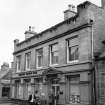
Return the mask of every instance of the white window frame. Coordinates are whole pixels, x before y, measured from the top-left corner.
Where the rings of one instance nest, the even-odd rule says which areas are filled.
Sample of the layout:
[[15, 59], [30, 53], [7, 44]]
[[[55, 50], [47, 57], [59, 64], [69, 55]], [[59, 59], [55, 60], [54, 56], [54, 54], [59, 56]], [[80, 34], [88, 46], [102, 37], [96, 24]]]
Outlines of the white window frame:
[[16, 72], [21, 72], [21, 55], [17, 56], [16, 57]]
[[[55, 44], [51, 44], [49, 47], [50, 51], [50, 66], [54, 66], [58, 65], [59, 59], [59, 54], [58, 47], [58, 43], [54, 43]], [[57, 52], [58, 56], [58, 62], [56, 63], [52, 63], [52, 53], [55, 53], [53, 52]], [[57, 46], [57, 50], [56, 51], [52, 51], [52, 47], [54, 46]]]
[[73, 46], [71, 46], [71, 48], [76, 47], [78, 47], [78, 59], [74, 60], [76, 59], [73, 60], [69, 60], [69, 55], [70, 57], [69, 53], [70, 54], [69, 50], [70, 46], [69, 48], [70, 45], [69, 44], [70, 40], [72, 40], [76, 38], [77, 38], [78, 41], [78, 37], [76, 35], [75, 37], [67, 39], [66, 41], [67, 43], [67, 63], [75, 63], [79, 61], [79, 43], [78, 43]]
[[[36, 67], [38, 68], [42, 68], [43, 64], [43, 48], [38, 48], [40, 49], [36, 49]], [[41, 57], [41, 66], [39, 66], [38, 61], [39, 63], [39, 59], [37, 58]], [[42, 50], [42, 56], [40, 53], [39, 55], [39, 50]]]
[[[31, 62], [31, 52], [27, 52], [29, 53], [25, 53], [25, 70], [28, 71], [30, 70]], [[27, 69], [28, 62], [29, 64], [29, 66]], [[27, 57], [29, 56], [29, 58]], [[29, 60], [29, 62], [27, 61]], [[28, 55], [28, 54], [29, 54], [29, 55]]]

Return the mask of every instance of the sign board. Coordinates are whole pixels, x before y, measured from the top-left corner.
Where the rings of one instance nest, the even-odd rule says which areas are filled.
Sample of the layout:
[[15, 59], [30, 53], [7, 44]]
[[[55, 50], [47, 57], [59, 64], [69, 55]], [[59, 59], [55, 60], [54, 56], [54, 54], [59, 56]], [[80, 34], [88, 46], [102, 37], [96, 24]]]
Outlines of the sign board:
[[1, 83], [6, 84], [10, 84], [10, 80], [3, 80], [2, 78]]
[[28, 76], [37, 75], [41, 75], [42, 73], [42, 71], [28, 71], [26, 72], [21, 72], [17, 75], [20, 76]]
[[30, 71], [26, 72], [23, 72], [19, 73], [19, 76], [24, 76], [33, 75], [37, 74], [37, 71]]

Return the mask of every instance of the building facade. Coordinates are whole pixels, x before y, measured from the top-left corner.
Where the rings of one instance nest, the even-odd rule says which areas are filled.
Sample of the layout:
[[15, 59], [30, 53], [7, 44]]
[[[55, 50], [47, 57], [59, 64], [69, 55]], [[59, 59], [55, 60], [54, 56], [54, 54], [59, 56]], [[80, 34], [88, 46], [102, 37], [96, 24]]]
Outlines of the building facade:
[[71, 104], [82, 105], [93, 105], [95, 102], [94, 69], [93, 59], [96, 56], [100, 53], [103, 48], [103, 46], [102, 42], [105, 37], [105, 30], [104, 32], [105, 25], [104, 18], [105, 20], [105, 16], [104, 3], [102, 7], [99, 7], [87, 1], [77, 6], [77, 12], [74, 11], [74, 6], [70, 5], [68, 10], [64, 11], [64, 21], [55, 25], [50, 28], [45, 30], [40, 33], [38, 33], [34, 32], [29, 26], [29, 30], [25, 32], [25, 40], [21, 42], [20, 43], [18, 39], [14, 40], [14, 53], [13, 51], [14, 59], [14, 68], [13, 66], [14, 71], [12, 77], [11, 83], [12, 91], [12, 98], [26, 99], [27, 100], [30, 93], [30, 92], [34, 92], [37, 90], [39, 93], [40, 97], [44, 96], [48, 103], [51, 98], [54, 105], [58, 104], [67, 105], [65, 104], [73, 105]]

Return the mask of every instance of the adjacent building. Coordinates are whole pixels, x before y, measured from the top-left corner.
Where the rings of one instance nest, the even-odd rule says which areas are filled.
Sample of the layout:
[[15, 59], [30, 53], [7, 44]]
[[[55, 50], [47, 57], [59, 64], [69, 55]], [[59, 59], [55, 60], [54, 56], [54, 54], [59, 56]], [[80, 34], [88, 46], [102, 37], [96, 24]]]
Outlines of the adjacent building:
[[[97, 56], [96, 56], [94, 60], [95, 74], [94, 72], [95, 76], [95, 84], [96, 90], [95, 88], [96, 92], [96, 105], [104, 105], [105, 103], [105, 48], [103, 48], [102, 52]], [[101, 42], [105, 45], [105, 41]]]
[[43, 31], [39, 33], [34, 32], [34, 31], [31, 26], [30, 26], [28, 31], [25, 31], [25, 40], [21, 42], [20, 43], [18, 39], [14, 40], [14, 53], [13, 51], [14, 61], [13, 72], [11, 84], [12, 90], [12, 98], [22, 99], [26, 99], [27, 101], [29, 93], [38, 90], [40, 96], [44, 96], [47, 101], [51, 98], [53, 103], [54, 101], [54, 105], [59, 104], [65, 105], [69, 104], [70, 105], [74, 104], [79, 105], [96, 105], [95, 103], [97, 98], [96, 97], [96, 88], [95, 73], [94, 59], [101, 54], [103, 49], [105, 48], [103, 42], [105, 38], [105, 17], [104, 0], [102, 2], [102, 7], [99, 7], [92, 3], [87, 1], [77, 6], [77, 10], [75, 13], [75, 8], [73, 5], [69, 5], [69, 6], [68, 10], [64, 11], [64, 21], [61, 22], [50, 28]]
[[11, 87], [10, 84], [11, 76], [12, 74], [12, 70], [9, 68], [9, 64], [5, 62], [4, 62], [2, 66], [1, 64], [0, 75], [0, 98], [9, 98], [11, 96], [10, 87]]

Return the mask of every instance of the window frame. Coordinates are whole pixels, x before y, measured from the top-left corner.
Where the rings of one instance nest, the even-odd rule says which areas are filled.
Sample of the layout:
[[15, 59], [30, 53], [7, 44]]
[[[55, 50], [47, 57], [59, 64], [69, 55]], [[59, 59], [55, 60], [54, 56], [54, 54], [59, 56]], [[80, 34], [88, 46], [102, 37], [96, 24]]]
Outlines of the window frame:
[[[16, 56], [16, 72], [21, 72], [21, 55], [17, 55], [19, 56]], [[20, 63], [19, 64], [19, 62], [20, 62]]]
[[[50, 66], [53, 66], [58, 65], [59, 61], [59, 51], [58, 46], [59, 48], [58, 43], [59, 42], [55, 43], [54, 43], [50, 45], [49, 46], [49, 56]], [[52, 53], [54, 53], [57, 52], [58, 58], [58, 59], [57, 63], [52, 63]], [[57, 50], [56, 51], [52, 51], [54, 45], [57, 45]]]
[[[75, 36], [67, 39], [66, 40], [66, 47], [67, 45], [66, 50], [66, 55], [67, 53], [66, 59], [67, 63], [75, 63], [79, 61], [79, 43], [78, 35]], [[68, 54], [71, 54], [69, 51], [70, 46], [69, 48], [70, 44], [69, 46], [70, 40], [76, 39], [74, 38], [77, 38], [78, 42], [78, 44], [76, 44], [72, 46], [71, 47], [71, 48], [76, 47], [78, 48], [78, 53], [77, 51], [78, 55], [78, 59], [70, 60], [69, 61], [70, 55]]]
[[[40, 48], [36, 49], [36, 68], [42, 68], [43, 66], [43, 48]], [[38, 59], [39, 56], [41, 56], [41, 66], [38, 65], [39, 60]], [[38, 55], [38, 51], [41, 50], [42, 50], [42, 55]]]
[[[25, 71], [29, 71], [31, 68], [31, 52], [27, 52], [26, 54], [25, 52]], [[29, 59], [30, 64], [29, 62], [29, 68], [27, 68], [27, 63], [28, 65], [27, 61], [27, 57], [28, 53], [30, 56], [30, 61]]]

